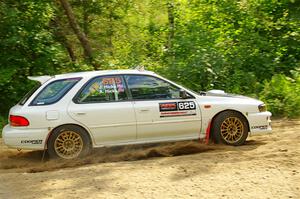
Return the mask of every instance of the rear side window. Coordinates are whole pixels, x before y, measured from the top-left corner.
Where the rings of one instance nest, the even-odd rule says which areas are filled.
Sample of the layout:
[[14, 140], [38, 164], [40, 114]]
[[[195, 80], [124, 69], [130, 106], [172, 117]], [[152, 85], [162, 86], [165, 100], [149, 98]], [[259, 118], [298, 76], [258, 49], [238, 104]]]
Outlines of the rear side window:
[[128, 100], [125, 88], [125, 85], [122, 78], [118, 76], [105, 76], [103, 77], [98, 77], [91, 80], [80, 92], [74, 100], [75, 103], [90, 103], [109, 102]]
[[82, 78], [73, 78], [69, 79], [65, 79], [54, 81], [48, 84], [35, 98], [31, 103], [30, 105], [47, 105], [52, 104], [58, 102], [74, 85]]
[[32, 95], [41, 85], [41, 83], [37, 82], [36, 81], [36, 85], [22, 98], [19, 103], [20, 105], [24, 105], [27, 101]]

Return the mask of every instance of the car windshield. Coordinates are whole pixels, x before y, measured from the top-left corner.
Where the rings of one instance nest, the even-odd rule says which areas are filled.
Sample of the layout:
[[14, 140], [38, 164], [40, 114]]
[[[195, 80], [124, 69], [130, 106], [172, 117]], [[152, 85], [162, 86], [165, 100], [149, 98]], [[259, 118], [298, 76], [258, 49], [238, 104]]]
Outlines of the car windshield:
[[27, 101], [32, 95], [41, 85], [41, 83], [39, 82], [35, 82], [35, 84], [31, 90], [20, 100], [19, 105], [24, 105]]
[[31, 103], [31, 105], [47, 105], [52, 104], [58, 101], [75, 85], [81, 78], [70, 78], [72, 79], [67, 79], [57, 80], [50, 83], [40, 92], [39, 93]]

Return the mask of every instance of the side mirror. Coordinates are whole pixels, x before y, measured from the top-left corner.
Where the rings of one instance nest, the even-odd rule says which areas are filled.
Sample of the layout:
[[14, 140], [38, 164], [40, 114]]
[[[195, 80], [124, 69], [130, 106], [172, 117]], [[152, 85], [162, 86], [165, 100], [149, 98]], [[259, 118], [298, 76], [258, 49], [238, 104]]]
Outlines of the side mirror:
[[206, 96], [206, 92], [205, 91], [201, 91], [198, 93], [202, 96]]
[[185, 90], [181, 89], [179, 92], [180, 97], [183, 99], [189, 98], [188, 97], [187, 92]]

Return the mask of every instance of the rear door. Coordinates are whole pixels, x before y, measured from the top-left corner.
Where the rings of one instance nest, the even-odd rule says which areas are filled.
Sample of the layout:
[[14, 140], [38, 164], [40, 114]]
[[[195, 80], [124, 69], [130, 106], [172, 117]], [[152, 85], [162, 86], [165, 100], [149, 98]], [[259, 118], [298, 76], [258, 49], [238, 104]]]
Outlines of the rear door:
[[136, 123], [133, 102], [128, 101], [127, 91], [122, 76], [101, 76], [91, 79], [81, 90], [70, 104], [68, 110], [71, 116], [76, 120], [89, 128], [97, 145], [107, 144], [105, 145], [129, 142], [136, 140]]
[[196, 138], [199, 136], [201, 124], [201, 117], [199, 108], [194, 97], [190, 93], [185, 100], [180, 97], [180, 91], [181, 89], [172, 84], [154, 76], [144, 75], [126, 75], [125, 78], [130, 92], [133, 99], [137, 122], [137, 137], [138, 141], [157, 140], [169, 140], [191, 138]]

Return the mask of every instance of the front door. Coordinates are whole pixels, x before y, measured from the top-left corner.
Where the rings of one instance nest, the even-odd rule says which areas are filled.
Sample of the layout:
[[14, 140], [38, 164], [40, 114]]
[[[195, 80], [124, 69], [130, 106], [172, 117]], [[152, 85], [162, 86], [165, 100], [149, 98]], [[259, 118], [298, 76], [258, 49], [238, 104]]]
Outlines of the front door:
[[123, 79], [119, 76], [101, 76], [92, 79], [79, 93], [74, 99], [74, 101], [69, 105], [68, 110], [72, 118], [83, 124], [89, 128], [97, 145], [104, 145], [124, 143], [131, 142], [136, 140], [136, 123], [134, 107], [132, 102], [128, 100], [126, 89]]
[[126, 75], [125, 78], [129, 89], [133, 99], [137, 122], [137, 140], [142, 141], [169, 140], [195, 138], [199, 136], [201, 124], [201, 117], [199, 107], [194, 98], [190, 93], [183, 100], [180, 96], [180, 88], [177, 87], [166, 81], [153, 76], [143, 75]]

